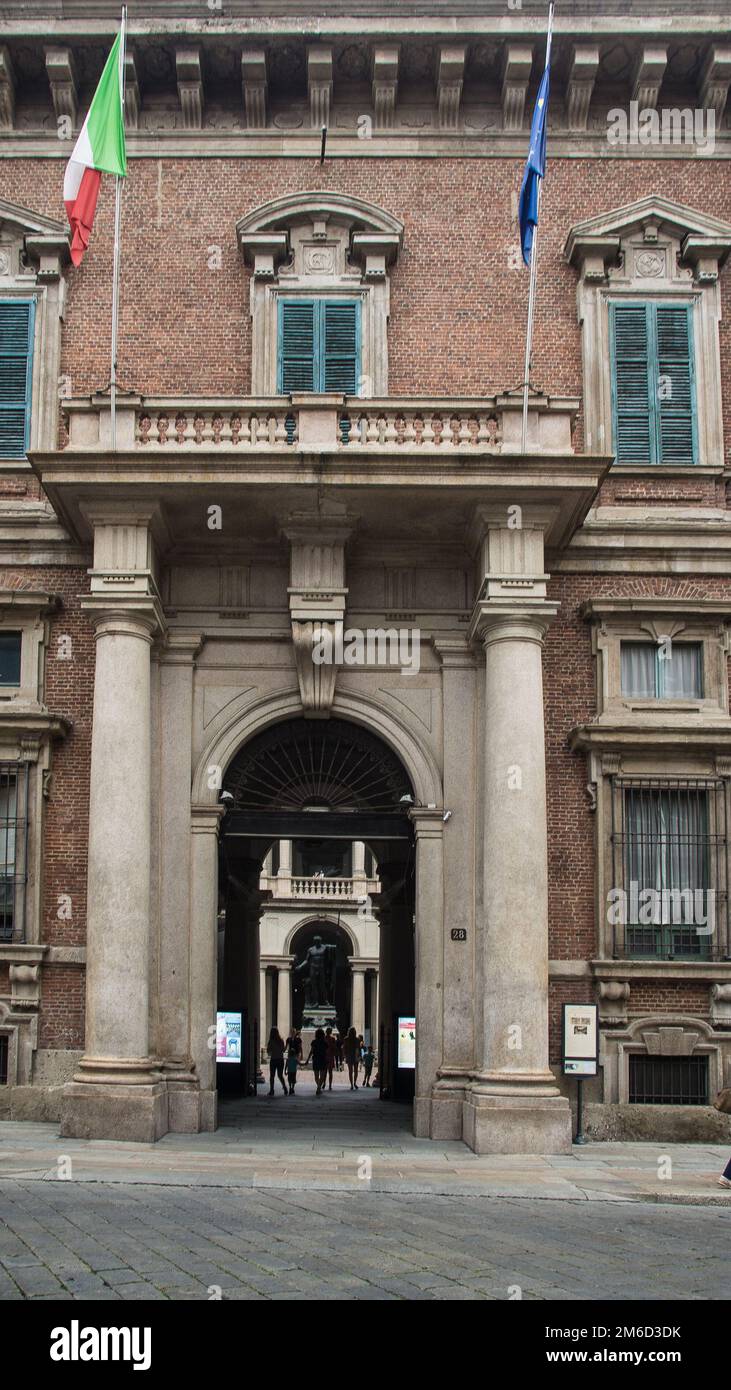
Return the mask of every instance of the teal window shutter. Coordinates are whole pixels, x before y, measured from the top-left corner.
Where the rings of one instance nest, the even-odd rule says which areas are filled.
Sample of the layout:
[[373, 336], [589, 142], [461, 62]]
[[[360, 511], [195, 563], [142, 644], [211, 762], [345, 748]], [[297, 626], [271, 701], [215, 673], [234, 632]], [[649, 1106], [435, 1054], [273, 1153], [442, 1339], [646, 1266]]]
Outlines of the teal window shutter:
[[30, 439], [32, 372], [35, 300], [8, 299], [0, 301], [0, 459], [25, 458]]
[[697, 427], [692, 335], [691, 306], [676, 304], [635, 303], [610, 305], [610, 327], [615, 460], [620, 463], [691, 464], [697, 462]]
[[686, 305], [656, 305], [655, 309], [658, 373], [659, 380], [657, 414], [658, 446], [658, 458], [661, 463], [682, 464], [695, 462], [697, 458], [696, 396], [693, 359], [691, 309]]
[[317, 345], [316, 300], [279, 300], [278, 356], [278, 390], [280, 394], [317, 391]]
[[356, 301], [325, 301], [321, 303], [322, 319], [322, 339], [323, 345], [322, 362], [323, 372], [321, 389], [326, 392], [340, 392], [351, 395], [357, 394], [360, 374], [360, 303]]
[[360, 302], [355, 300], [280, 300], [278, 335], [278, 390], [280, 394], [303, 392], [357, 394], [361, 373], [361, 357]]
[[646, 463], [654, 462], [652, 417], [653, 407], [650, 373], [649, 346], [650, 336], [649, 305], [611, 305], [615, 453], [617, 462]]

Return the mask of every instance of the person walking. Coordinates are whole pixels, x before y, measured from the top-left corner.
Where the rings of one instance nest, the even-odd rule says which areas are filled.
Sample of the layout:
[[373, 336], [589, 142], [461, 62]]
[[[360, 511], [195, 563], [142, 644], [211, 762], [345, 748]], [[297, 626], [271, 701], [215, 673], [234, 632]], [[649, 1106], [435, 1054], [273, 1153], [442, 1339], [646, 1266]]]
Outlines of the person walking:
[[332, 1090], [333, 1071], [336, 1063], [337, 1049], [336, 1039], [334, 1037], [332, 1028], [328, 1027], [325, 1031], [326, 1047], [326, 1071], [328, 1086], [328, 1090]]
[[360, 1049], [355, 1028], [351, 1026], [345, 1039], [343, 1050], [348, 1070], [350, 1089], [358, 1089], [357, 1081], [360, 1062]]
[[336, 1035], [336, 1064], [338, 1072], [343, 1070], [343, 1040], [339, 1030]]
[[371, 1087], [371, 1080], [370, 1080], [375, 1058], [375, 1054], [372, 1046], [369, 1042], [363, 1053], [363, 1066], [364, 1070], [363, 1085], [366, 1087]]
[[288, 1094], [287, 1085], [284, 1079], [284, 1064], [285, 1044], [276, 1027], [272, 1027], [267, 1046], [267, 1051], [269, 1058], [270, 1084], [269, 1095], [273, 1097], [275, 1076], [279, 1077], [284, 1093]]
[[292, 1030], [286, 1041], [285, 1047], [286, 1051], [286, 1071], [290, 1095], [294, 1095], [297, 1076], [297, 1072], [302, 1053], [302, 1042], [297, 1029]]
[[313, 1071], [316, 1082], [316, 1095], [320, 1096], [325, 1084], [327, 1055], [327, 1044], [324, 1030], [318, 1027], [313, 1038], [307, 1058], [307, 1064], [312, 1057]]

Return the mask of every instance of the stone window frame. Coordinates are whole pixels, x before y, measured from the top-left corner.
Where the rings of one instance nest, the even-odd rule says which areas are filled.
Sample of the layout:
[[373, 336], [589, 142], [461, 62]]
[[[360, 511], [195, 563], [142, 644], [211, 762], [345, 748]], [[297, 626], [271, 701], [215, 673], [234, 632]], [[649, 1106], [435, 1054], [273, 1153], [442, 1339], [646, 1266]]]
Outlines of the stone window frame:
[[724, 464], [724, 452], [719, 325], [722, 313], [719, 272], [731, 251], [731, 224], [653, 194], [632, 204], [585, 220], [572, 227], [564, 247], [565, 259], [578, 271], [577, 310], [582, 340], [584, 414], [586, 449], [591, 453], [612, 453], [613, 429], [610, 303], [690, 304], [693, 335], [698, 439], [698, 457], [694, 464], [653, 464], [615, 463], [612, 471], [658, 475], [722, 471]]
[[[0, 691], [0, 763], [28, 766], [29, 777], [25, 811], [28, 838], [26, 860], [25, 928], [23, 944], [30, 945], [40, 942], [41, 931], [44, 803], [48, 794], [51, 763], [51, 739], [65, 735], [71, 725], [67, 719], [50, 714], [45, 703], [45, 668], [50, 637], [50, 617], [59, 607], [59, 598], [47, 592], [17, 589], [0, 589], [0, 630], [21, 631], [21, 684], [17, 687], [3, 687]], [[4, 943], [0, 951], [0, 959], [11, 958], [18, 943]]]
[[596, 817], [596, 960], [601, 961], [617, 960], [634, 965], [639, 962], [651, 966], [653, 975], [662, 974], [672, 978], [679, 968], [690, 963], [709, 978], [715, 978], [714, 967], [719, 963], [716, 959], [679, 955], [670, 961], [662, 957], [644, 957], [624, 951], [614, 956], [615, 938], [608, 916], [609, 892], [614, 886], [614, 848], [612, 843], [614, 778], [645, 779], [672, 784], [678, 780], [723, 781], [727, 852], [731, 855], [731, 760], [730, 756], [683, 750], [682, 736], [677, 744], [668, 744], [667, 748], [649, 748], [643, 752], [637, 747], [621, 752], [592, 753], [590, 760], [590, 776], [589, 789], [593, 794]]
[[359, 397], [378, 398], [388, 396], [388, 324], [390, 313], [389, 269], [397, 260], [403, 241], [403, 224], [389, 213], [360, 199], [333, 192], [306, 192], [275, 199], [241, 218], [236, 225], [237, 239], [247, 264], [253, 267], [250, 291], [250, 307], [252, 323], [252, 356], [251, 395], [256, 398], [277, 396], [278, 301], [282, 299], [313, 298], [349, 300], [357, 298], [361, 303], [361, 369]]
[[[62, 224], [0, 199], [0, 302], [14, 299], [35, 300], [29, 451], [53, 451], [58, 444], [59, 402], [63, 389], [60, 374], [62, 327], [65, 310], [65, 282], [62, 271], [70, 262], [66, 227]], [[0, 460], [0, 471], [18, 472], [31, 468], [27, 459]]]
[[[730, 718], [727, 663], [731, 645], [731, 604], [709, 600], [676, 600], [644, 598], [589, 601], [582, 606], [582, 616], [592, 622], [592, 650], [596, 660], [597, 722], [613, 722], [625, 716], [646, 717], [652, 725], [660, 718], [704, 715], [708, 719]], [[621, 688], [621, 645], [623, 641], [651, 641], [659, 644], [665, 639], [701, 643], [703, 651], [703, 697], [657, 698], [648, 699], [624, 695]]]
[[[714, 1033], [712, 1026], [706, 1020], [683, 1014], [648, 1015], [636, 1018], [620, 1029], [602, 1029], [600, 1034], [601, 1062], [604, 1079], [604, 1104], [629, 1105], [629, 1059], [631, 1055], [652, 1055], [644, 1034], [661, 1034], [658, 1056], [679, 1055], [706, 1055], [709, 1059], [709, 1106], [717, 1092], [724, 1085], [724, 1077], [731, 1069], [731, 1035]], [[695, 1041], [689, 1040], [689, 1051], [663, 1050], [662, 1030], [666, 1030], [665, 1037], [668, 1049], [671, 1045], [670, 1030], [681, 1030], [683, 1034], [695, 1035]], [[633, 1109], [654, 1109], [633, 1103]], [[689, 1110], [696, 1107], [682, 1107]]]
[[[592, 648], [596, 661], [597, 714], [588, 723], [571, 731], [569, 742], [572, 749], [588, 753], [587, 791], [596, 820], [596, 868], [595, 885], [596, 959], [612, 960], [614, 938], [607, 917], [608, 891], [614, 886], [612, 844], [612, 781], [613, 777], [668, 779], [724, 779], [727, 834], [731, 853], [731, 722], [726, 664], [730, 648], [731, 601], [704, 599], [670, 599], [662, 597], [643, 596], [586, 601], [580, 615], [592, 624]], [[704, 698], [699, 700], [641, 700], [621, 695], [620, 642], [626, 638], [647, 639], [656, 627], [671, 635], [683, 633], [690, 639], [704, 642]], [[657, 961], [652, 966], [671, 976], [677, 962]], [[700, 962], [700, 969], [713, 969], [713, 961]], [[639, 957], [623, 956], [624, 961], [637, 961]]]

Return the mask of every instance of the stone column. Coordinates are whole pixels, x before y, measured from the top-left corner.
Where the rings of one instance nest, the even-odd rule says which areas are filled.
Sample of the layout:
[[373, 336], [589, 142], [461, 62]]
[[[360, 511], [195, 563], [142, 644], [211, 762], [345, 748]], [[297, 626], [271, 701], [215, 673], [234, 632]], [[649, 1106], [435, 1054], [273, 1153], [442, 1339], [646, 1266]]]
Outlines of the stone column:
[[476, 724], [476, 688], [482, 674], [474, 648], [462, 635], [436, 637], [433, 644], [442, 664], [442, 704], [449, 717], [444, 719], [443, 744], [443, 791], [445, 808], [451, 812], [443, 835], [444, 899], [448, 914], [443, 940], [444, 964], [443, 987], [444, 1053], [432, 1099], [430, 1136], [436, 1139], [461, 1139], [464, 1100], [474, 1066], [475, 1044], [475, 849], [476, 773], [473, 729]]
[[365, 967], [352, 957], [348, 957], [351, 968], [352, 984], [351, 1024], [355, 1029], [358, 1036], [363, 1035], [365, 1024]]
[[288, 958], [283, 962], [277, 962], [278, 979], [277, 1000], [277, 1028], [282, 1038], [286, 1039], [290, 1030], [291, 1014], [290, 984], [291, 978], [292, 960]]
[[225, 808], [221, 804], [191, 806], [190, 895], [190, 1050], [200, 1089], [200, 1130], [216, 1129], [217, 1095], [215, 1045], [218, 981], [218, 828]]
[[279, 841], [279, 857], [277, 896], [289, 896], [292, 874], [292, 841], [288, 839]]
[[193, 712], [193, 682], [194, 660], [201, 643], [200, 633], [170, 632], [159, 655], [160, 676], [159, 719], [160, 774], [159, 787], [159, 912], [160, 918], [158, 1012], [158, 1044], [168, 1085], [170, 1130], [181, 1132], [198, 1132], [200, 1120], [197, 1076], [193, 1073], [190, 1050], [190, 790], [192, 770], [191, 739]]
[[126, 604], [92, 597], [84, 603], [96, 628], [96, 658], [92, 731], [88, 865], [86, 1019], [85, 1053], [72, 1083], [65, 1088], [62, 1134], [66, 1136], [153, 1141], [167, 1130], [167, 1091], [149, 1046], [150, 879], [150, 763], [151, 743], [150, 650], [158, 620], [154, 606], [146, 597]]
[[352, 844], [352, 876], [354, 880], [362, 884], [366, 881], [365, 869], [365, 843], [361, 841], [354, 841]]
[[260, 983], [259, 994], [259, 1057], [261, 1058], [268, 1034], [267, 1029], [267, 970], [265, 966], [260, 966], [259, 979]]
[[409, 812], [416, 834], [415, 969], [416, 1065], [414, 1115], [414, 1134], [430, 1138], [432, 1118], [431, 1112], [433, 1092], [443, 1060], [444, 914], [443, 869], [443, 810], [439, 808], [414, 808]]
[[484, 897], [481, 950], [482, 1051], [465, 1106], [465, 1139], [476, 1152], [569, 1152], [571, 1143], [569, 1103], [559, 1092], [548, 1062], [548, 937], [547, 830], [542, 663], [542, 638], [557, 608], [541, 599], [530, 603], [504, 599], [482, 604], [475, 630], [484, 643], [486, 656], [483, 851]]

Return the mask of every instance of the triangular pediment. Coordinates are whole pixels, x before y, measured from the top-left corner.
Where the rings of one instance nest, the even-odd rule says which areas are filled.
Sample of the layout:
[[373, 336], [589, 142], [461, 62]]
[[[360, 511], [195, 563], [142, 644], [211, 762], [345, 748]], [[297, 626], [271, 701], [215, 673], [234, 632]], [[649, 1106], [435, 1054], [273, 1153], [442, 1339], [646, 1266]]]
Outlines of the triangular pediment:
[[654, 226], [658, 234], [672, 237], [682, 242], [689, 237], [701, 237], [714, 242], [731, 241], [731, 224], [704, 212], [656, 194], [650, 194], [632, 203], [583, 220], [572, 227], [565, 244], [565, 255], [569, 261], [573, 260], [575, 248], [588, 240], [617, 237], [622, 238], [649, 226]]
[[8, 227], [23, 236], [54, 236], [65, 238], [67, 234], [67, 225], [63, 222], [52, 219], [33, 212], [21, 206], [0, 198], [0, 232]]

